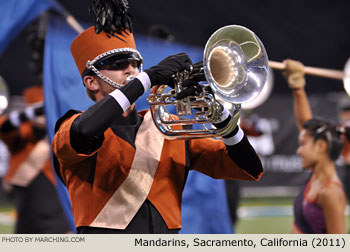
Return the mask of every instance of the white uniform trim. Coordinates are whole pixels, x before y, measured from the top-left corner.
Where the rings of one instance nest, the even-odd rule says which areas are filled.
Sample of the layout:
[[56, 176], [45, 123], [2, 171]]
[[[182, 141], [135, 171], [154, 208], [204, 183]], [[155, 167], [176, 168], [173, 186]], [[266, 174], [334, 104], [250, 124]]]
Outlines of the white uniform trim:
[[226, 108], [225, 107], [222, 113], [221, 118], [219, 122], [214, 122], [217, 123], [221, 123], [222, 122], [228, 118], [230, 114]]
[[9, 114], [9, 119], [13, 126], [14, 125], [15, 127], [19, 127], [21, 123], [19, 115], [20, 115], [19, 111], [14, 111]]
[[129, 101], [127, 97], [125, 96], [123, 92], [122, 92], [118, 89], [115, 90], [108, 95], [112, 96], [115, 99], [122, 108], [124, 112], [131, 106]]
[[26, 115], [29, 120], [33, 120], [35, 117], [34, 107], [30, 106], [31, 107], [26, 107], [24, 112], [25, 112]]
[[148, 91], [151, 86], [151, 82], [149, 77], [147, 73], [146, 72], [143, 72], [139, 73], [136, 77], [142, 84], [144, 88], [144, 93]]
[[223, 143], [224, 141], [225, 145], [229, 145], [230, 146], [234, 145], [238, 143], [243, 139], [244, 135], [244, 134], [243, 130], [238, 126], [236, 127], [239, 127], [238, 132], [233, 136], [229, 138], [223, 138]]

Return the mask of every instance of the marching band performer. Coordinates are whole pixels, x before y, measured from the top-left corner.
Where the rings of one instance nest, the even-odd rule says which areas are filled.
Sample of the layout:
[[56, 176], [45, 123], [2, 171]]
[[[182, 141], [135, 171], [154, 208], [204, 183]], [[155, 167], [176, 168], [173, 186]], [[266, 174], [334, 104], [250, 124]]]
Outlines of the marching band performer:
[[10, 152], [11, 156], [8, 170], [4, 178], [4, 188], [9, 192], [13, 192], [15, 200], [16, 217], [15, 233], [22, 234], [66, 233], [70, 233], [71, 231], [59, 200], [55, 186], [57, 182], [51, 162], [50, 155], [50, 146], [46, 132], [43, 98], [43, 90], [42, 86], [33, 86], [28, 88], [24, 92], [24, 96], [27, 106], [24, 110], [15, 110], [0, 117], [0, 137], [6, 144]]
[[[149, 111], [137, 111], [134, 104], [135, 100], [153, 86], [161, 84], [173, 86], [172, 74], [190, 69], [192, 64], [191, 59], [184, 53], [171, 55], [143, 72], [140, 71], [143, 60], [135, 45], [127, 1], [115, 1], [103, 1], [91, 1], [91, 9], [96, 15], [96, 26], [89, 28], [75, 38], [71, 46], [72, 55], [78, 68], [88, 95], [96, 103], [85, 111], [70, 110], [57, 121], [55, 135], [52, 142], [56, 170], [68, 190], [72, 205], [73, 214], [78, 233], [177, 233], [181, 228], [181, 200], [187, 174], [190, 169], [196, 170], [214, 178], [231, 179], [259, 180], [263, 172], [261, 161], [238, 125], [221, 140], [207, 139], [177, 140], [166, 140], [155, 126]], [[215, 125], [222, 128], [229, 121], [231, 116], [227, 111]], [[198, 85], [195, 81], [188, 88]]]
[[345, 215], [346, 199], [343, 187], [335, 168], [335, 161], [339, 156], [343, 147], [342, 132], [338, 129], [336, 124], [327, 120], [318, 118], [313, 118], [312, 113], [304, 87], [306, 82], [304, 76], [304, 67], [302, 63], [294, 60], [285, 60], [284, 63], [286, 67], [284, 74], [292, 92], [294, 104], [294, 112], [297, 126], [300, 132], [298, 138], [299, 146], [296, 153], [301, 157], [302, 168], [311, 170], [311, 175], [302, 189], [294, 201], [294, 224], [292, 228], [292, 233], [322, 233], [326, 234], [341, 233], [345, 233]]

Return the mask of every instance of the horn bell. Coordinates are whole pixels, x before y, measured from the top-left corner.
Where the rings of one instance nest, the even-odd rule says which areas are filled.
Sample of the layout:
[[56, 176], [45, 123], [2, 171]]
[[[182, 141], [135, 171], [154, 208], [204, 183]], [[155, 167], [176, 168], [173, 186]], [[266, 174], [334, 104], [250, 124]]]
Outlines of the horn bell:
[[268, 69], [268, 59], [266, 51], [263, 45], [257, 36], [251, 31], [243, 26], [235, 25], [229, 25], [221, 28], [212, 34], [205, 46], [203, 59], [204, 69], [204, 74], [214, 93], [224, 100], [230, 103], [243, 103], [248, 102], [256, 98], [263, 88], [267, 79]]

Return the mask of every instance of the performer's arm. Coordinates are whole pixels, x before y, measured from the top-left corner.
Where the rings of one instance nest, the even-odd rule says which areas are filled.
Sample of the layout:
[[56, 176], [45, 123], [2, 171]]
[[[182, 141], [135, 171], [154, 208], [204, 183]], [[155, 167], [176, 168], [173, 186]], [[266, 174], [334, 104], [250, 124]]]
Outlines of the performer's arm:
[[[112, 121], [118, 121], [118, 118], [122, 118], [122, 115], [136, 100], [140, 96], [150, 88], [150, 80], [147, 74], [143, 72], [138, 75], [137, 77], [121, 88], [115, 90], [98, 102], [92, 106], [86, 111], [76, 118], [72, 125], [70, 132], [72, 146], [78, 153], [86, 153], [96, 149], [102, 144], [104, 132], [111, 126]], [[94, 148], [90, 147], [94, 146]]]
[[303, 64], [297, 61], [291, 60], [284, 60], [285, 66], [286, 64], [286, 69], [283, 73], [287, 80], [289, 86], [292, 91], [293, 99], [294, 112], [298, 129], [301, 130], [304, 123], [308, 120], [312, 118], [312, 113], [310, 105], [305, 90], [305, 85], [306, 83], [304, 75], [304, 68]]
[[[223, 137], [223, 142], [225, 143], [228, 154], [233, 161], [240, 167], [255, 178], [259, 178], [263, 171], [262, 163], [261, 162], [253, 147], [252, 147], [242, 129], [237, 125], [234, 130]], [[225, 109], [222, 117], [221, 122], [215, 123], [214, 124], [217, 128], [221, 128], [226, 126], [231, 120], [231, 115]]]

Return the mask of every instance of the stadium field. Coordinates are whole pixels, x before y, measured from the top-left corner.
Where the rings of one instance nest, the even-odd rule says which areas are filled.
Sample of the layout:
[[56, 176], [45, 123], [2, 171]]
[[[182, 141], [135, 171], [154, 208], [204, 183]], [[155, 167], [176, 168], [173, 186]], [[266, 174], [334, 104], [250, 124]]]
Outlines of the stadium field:
[[[240, 205], [238, 212], [239, 219], [234, 228], [236, 233], [241, 234], [289, 234], [293, 221], [292, 211], [293, 197], [260, 197], [258, 198], [245, 198], [241, 199]], [[15, 217], [15, 212], [12, 206], [8, 204], [0, 205], [0, 234], [9, 234], [13, 233]], [[347, 214], [347, 230], [350, 231], [350, 224], [349, 222], [350, 218], [349, 214]], [[349, 206], [347, 209], [347, 213], [349, 213]]]

